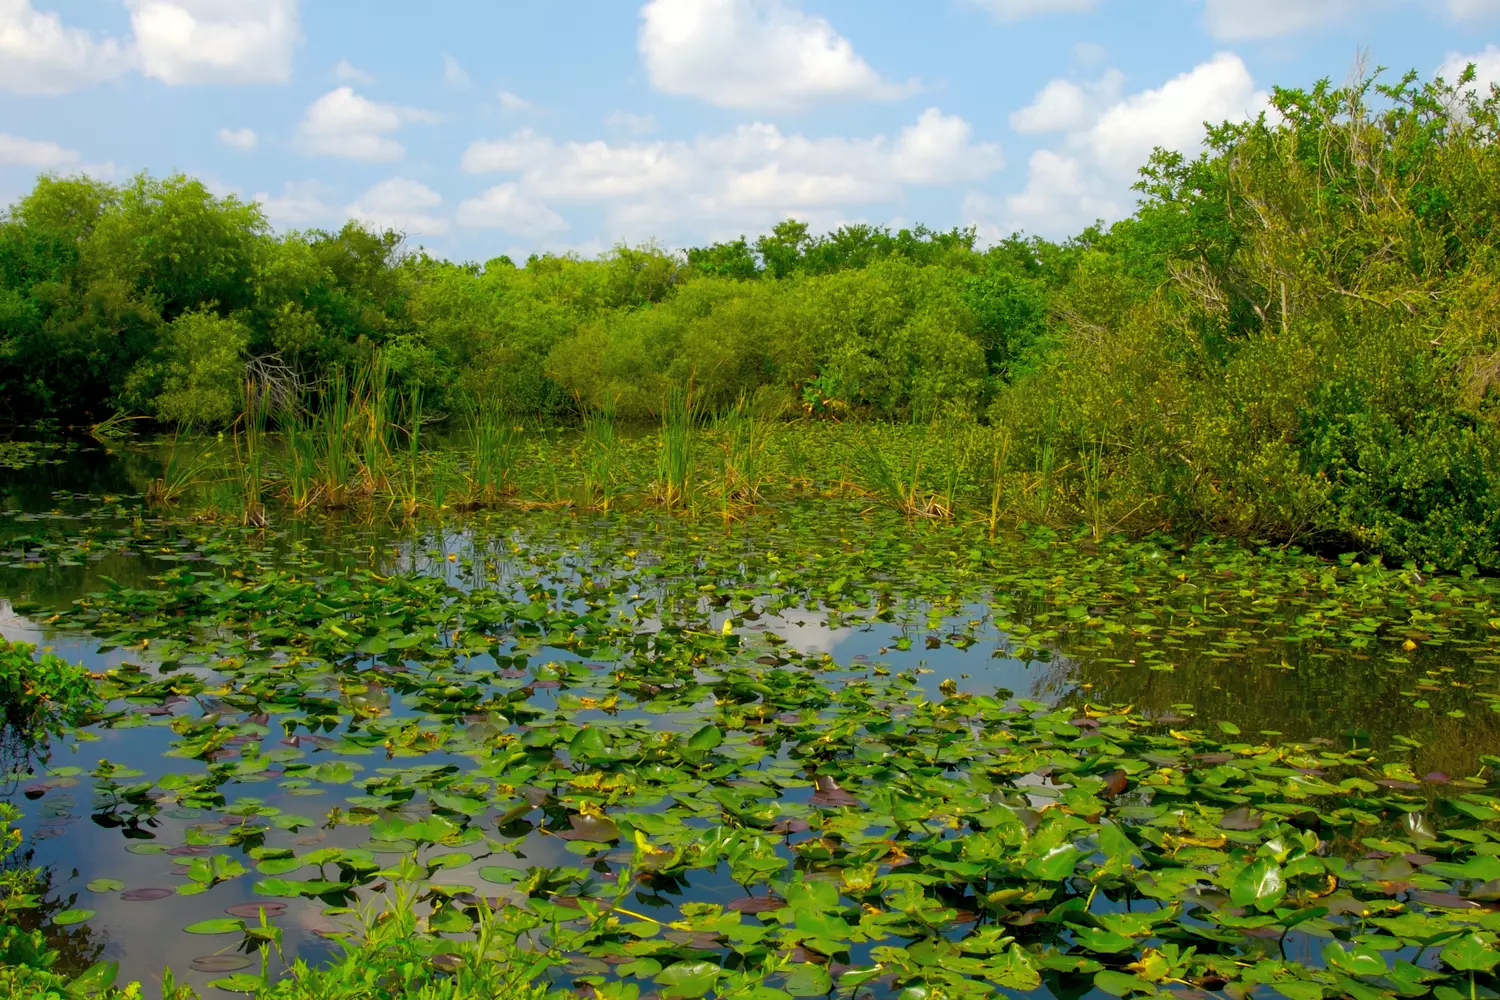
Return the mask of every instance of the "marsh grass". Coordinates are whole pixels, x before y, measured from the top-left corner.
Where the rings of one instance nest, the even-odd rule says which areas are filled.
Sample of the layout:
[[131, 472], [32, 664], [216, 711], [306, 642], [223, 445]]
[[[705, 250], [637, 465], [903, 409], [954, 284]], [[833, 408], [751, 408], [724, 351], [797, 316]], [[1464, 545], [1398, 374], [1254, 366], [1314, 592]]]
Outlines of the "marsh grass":
[[880, 504], [894, 508], [909, 517], [928, 518], [949, 518], [953, 511], [951, 494], [945, 495], [924, 485], [924, 469], [929, 449], [934, 446], [934, 425], [930, 425], [920, 433], [911, 434], [903, 449], [893, 457], [872, 432], [863, 433], [856, 442], [852, 455], [852, 480], [865, 495]]
[[414, 516], [421, 506], [421, 470], [423, 463], [421, 443], [422, 401], [420, 391], [414, 390], [405, 396], [406, 425], [405, 429], [406, 439], [405, 467], [395, 481], [400, 485], [393, 488], [394, 498], [402, 515], [407, 518]]
[[[144, 496], [146, 504], [153, 507], [174, 507], [205, 481], [215, 466], [216, 457], [212, 446], [195, 442], [191, 445], [185, 444], [183, 431], [174, 432], [160, 475], [148, 483]], [[191, 441], [191, 427], [185, 429]]]
[[271, 397], [253, 382], [246, 382], [244, 394], [245, 407], [233, 430], [234, 479], [239, 485], [243, 523], [263, 528], [268, 524], [264, 498], [266, 479], [266, 427]]
[[521, 435], [506, 412], [492, 398], [473, 399], [466, 416], [469, 459], [463, 503], [470, 508], [493, 507], [515, 492], [515, 479], [520, 450]]
[[780, 408], [771, 394], [761, 390], [749, 398], [741, 394], [734, 407], [719, 415], [714, 427], [721, 453], [720, 472], [720, 496], [722, 513], [727, 518], [734, 516], [743, 508], [756, 506], [761, 500], [761, 491], [767, 477], [767, 447], [780, 414]]
[[654, 500], [669, 510], [682, 510], [689, 507], [694, 497], [694, 452], [696, 441], [696, 417], [691, 383], [685, 388], [672, 389], [667, 395], [662, 412], [660, 449], [658, 453], [657, 476], [653, 490]]
[[613, 409], [585, 413], [580, 440], [575, 449], [575, 459], [581, 478], [574, 499], [577, 506], [586, 510], [608, 510], [615, 504], [620, 492], [620, 437]]

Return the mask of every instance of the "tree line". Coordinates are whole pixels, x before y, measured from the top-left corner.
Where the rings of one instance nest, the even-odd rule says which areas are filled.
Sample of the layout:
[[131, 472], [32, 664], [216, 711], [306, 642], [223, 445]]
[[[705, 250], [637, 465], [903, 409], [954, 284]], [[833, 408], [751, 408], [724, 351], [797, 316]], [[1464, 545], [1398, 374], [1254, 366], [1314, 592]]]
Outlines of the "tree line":
[[607, 410], [624, 419], [654, 417], [672, 391], [690, 383], [699, 405], [711, 411], [759, 389], [813, 415], [894, 420], [981, 419], [1009, 430], [1008, 460], [1108, 481], [1116, 495], [1138, 497], [1131, 524], [1206, 529], [1277, 540], [1336, 539], [1399, 558], [1445, 565], [1500, 565], [1500, 447], [1492, 388], [1500, 374], [1499, 98], [1474, 86], [1472, 70], [1457, 81], [1402, 79], [1273, 91], [1272, 112], [1252, 121], [1208, 126], [1201, 156], [1158, 151], [1141, 170], [1135, 214], [1057, 242], [1019, 236], [979, 248], [973, 231], [848, 226], [823, 236], [790, 219], [765, 235], [671, 253], [654, 246], [619, 247], [592, 260], [559, 254], [461, 264], [406, 250], [400, 235], [349, 224], [337, 231], [273, 232], [256, 205], [214, 196], [193, 178], [140, 176], [118, 187], [85, 177], [46, 176], [0, 220], [0, 408], [18, 425], [90, 423], [122, 410], [170, 424], [222, 425], [236, 418], [247, 372], [275, 372], [307, 387], [378, 352], [401, 391], [421, 394], [426, 412], [452, 413], [482, 401], [515, 413], [556, 418]]

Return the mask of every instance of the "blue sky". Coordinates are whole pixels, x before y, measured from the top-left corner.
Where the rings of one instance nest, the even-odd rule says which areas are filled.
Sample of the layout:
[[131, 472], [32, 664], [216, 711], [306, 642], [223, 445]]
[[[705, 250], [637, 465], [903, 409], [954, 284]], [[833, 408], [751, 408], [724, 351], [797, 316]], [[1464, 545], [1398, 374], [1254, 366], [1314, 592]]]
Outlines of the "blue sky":
[[987, 239], [1019, 230], [1057, 237], [1130, 212], [1133, 172], [1154, 144], [1193, 150], [1203, 122], [1255, 114], [1271, 85], [1304, 86], [1323, 76], [1346, 79], [1358, 53], [1395, 71], [1447, 72], [1475, 60], [1483, 80], [1500, 78], [1500, 0], [552, 0], [431, 0], [426, 4], [377, 0], [0, 0], [0, 202], [12, 203], [41, 171], [85, 172], [120, 181], [137, 171], [192, 173], [217, 191], [259, 200], [277, 227], [335, 227], [351, 216], [399, 228], [435, 253], [468, 260], [547, 249], [592, 253], [624, 240], [676, 247], [758, 232], [791, 215], [824, 229], [843, 223], [976, 225]]

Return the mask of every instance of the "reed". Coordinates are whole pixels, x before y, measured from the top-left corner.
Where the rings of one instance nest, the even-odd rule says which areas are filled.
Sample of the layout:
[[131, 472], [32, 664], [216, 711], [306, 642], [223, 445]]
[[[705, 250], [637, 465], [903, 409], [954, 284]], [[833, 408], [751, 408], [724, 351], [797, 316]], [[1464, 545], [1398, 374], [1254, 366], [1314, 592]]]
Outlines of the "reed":
[[515, 491], [514, 481], [521, 440], [520, 435], [501, 408], [491, 399], [474, 399], [467, 415], [467, 429], [470, 453], [465, 502], [469, 507], [493, 507]]
[[669, 509], [683, 509], [690, 505], [693, 493], [693, 471], [695, 436], [695, 414], [691, 382], [686, 389], [674, 389], [668, 395], [663, 408], [660, 444], [655, 492], [657, 501]]
[[1010, 438], [1009, 431], [1002, 431], [994, 447], [991, 464], [990, 497], [987, 527], [989, 538], [994, 539], [1001, 520], [1002, 500], [1008, 469]]
[[904, 459], [892, 459], [879, 444], [870, 429], [864, 430], [854, 447], [854, 478], [857, 485], [876, 502], [893, 508], [910, 517], [945, 518], [952, 516], [952, 502], [922, 484], [926, 453], [930, 445], [930, 431], [910, 436]]
[[752, 397], [740, 396], [733, 408], [720, 415], [715, 427], [721, 452], [720, 484], [722, 513], [727, 519], [741, 508], [759, 503], [767, 472], [767, 446], [780, 414], [772, 402], [773, 397], [762, 389]]
[[183, 431], [192, 432], [189, 425], [174, 433], [161, 475], [148, 483], [144, 496], [145, 501], [149, 506], [162, 507], [173, 507], [205, 479], [214, 462], [213, 448], [208, 445], [195, 453], [184, 456]]
[[420, 391], [414, 389], [407, 396], [405, 402], [407, 425], [405, 429], [407, 446], [405, 467], [397, 480], [399, 484], [395, 499], [403, 516], [409, 519], [416, 514], [420, 506], [420, 471], [422, 464], [421, 438], [422, 402]]
[[268, 523], [264, 501], [266, 440], [266, 426], [271, 396], [253, 381], [246, 381], [244, 388], [244, 408], [233, 429], [233, 449], [235, 461], [235, 479], [239, 484], [241, 516], [244, 524], [265, 527]]
[[593, 510], [608, 510], [615, 502], [619, 493], [619, 474], [620, 446], [615, 415], [612, 407], [604, 410], [589, 412], [584, 415], [579, 466], [582, 477], [577, 502], [581, 508]]

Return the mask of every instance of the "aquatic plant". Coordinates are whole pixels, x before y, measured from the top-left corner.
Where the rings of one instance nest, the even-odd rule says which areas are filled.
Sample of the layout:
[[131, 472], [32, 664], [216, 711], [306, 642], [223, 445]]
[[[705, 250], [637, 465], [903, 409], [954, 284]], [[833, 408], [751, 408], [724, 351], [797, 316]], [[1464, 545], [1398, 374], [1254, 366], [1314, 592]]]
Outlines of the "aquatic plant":
[[466, 414], [469, 443], [469, 463], [466, 475], [467, 490], [464, 503], [476, 507], [491, 507], [515, 492], [515, 480], [521, 437], [510, 417], [492, 396], [486, 395], [472, 400]]
[[687, 386], [670, 390], [665, 398], [661, 418], [661, 436], [653, 494], [656, 501], [668, 509], [684, 509], [690, 505], [694, 495], [694, 450], [696, 434], [696, 418], [691, 381]]

